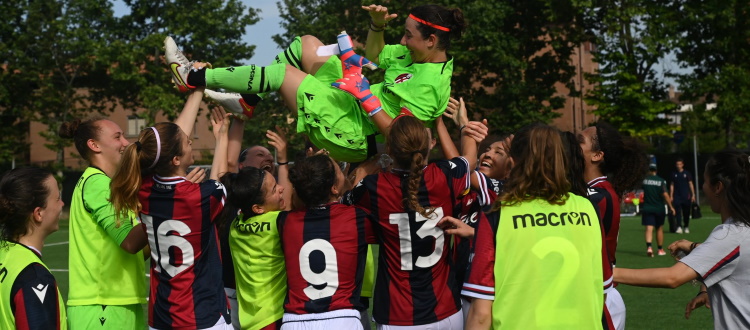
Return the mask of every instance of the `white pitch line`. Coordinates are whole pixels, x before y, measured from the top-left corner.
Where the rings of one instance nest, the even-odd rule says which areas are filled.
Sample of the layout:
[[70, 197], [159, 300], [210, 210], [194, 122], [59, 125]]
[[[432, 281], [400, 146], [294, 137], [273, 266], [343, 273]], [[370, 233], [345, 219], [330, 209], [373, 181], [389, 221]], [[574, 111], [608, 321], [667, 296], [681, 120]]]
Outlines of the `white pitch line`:
[[67, 272], [70, 270], [66, 269], [49, 269], [50, 271], [61, 272]]
[[44, 244], [44, 246], [51, 246], [64, 245], [69, 244], [69, 241], [63, 241], [65, 242], [60, 242], [54, 243]]

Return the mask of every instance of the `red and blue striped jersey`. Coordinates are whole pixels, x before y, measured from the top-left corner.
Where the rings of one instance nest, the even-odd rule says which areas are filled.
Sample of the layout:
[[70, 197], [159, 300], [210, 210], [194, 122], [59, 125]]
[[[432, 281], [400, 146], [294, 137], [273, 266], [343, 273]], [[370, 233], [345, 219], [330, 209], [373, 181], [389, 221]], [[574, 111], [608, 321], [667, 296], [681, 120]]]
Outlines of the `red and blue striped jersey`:
[[601, 224], [605, 236], [608, 258], [614, 266], [616, 263], [616, 255], [617, 241], [619, 233], [620, 221], [620, 199], [613, 187], [606, 177], [598, 177], [588, 183], [589, 191], [589, 198], [598, 210]]
[[229, 324], [228, 311], [228, 302], [223, 288], [222, 275], [222, 268], [218, 235], [214, 221], [223, 210], [226, 193], [222, 184], [214, 180], [209, 180], [199, 184], [190, 182], [183, 177], [169, 177], [149, 176], [143, 178], [143, 183], [139, 192], [139, 199], [142, 205], [141, 215], [142, 221], [146, 226], [151, 253], [151, 259], [149, 309], [149, 326], [156, 328], [207, 328], [216, 324], [221, 316]]
[[321, 313], [344, 309], [365, 310], [360, 298], [369, 243], [377, 243], [373, 229], [374, 219], [366, 209], [355, 206], [349, 206], [338, 203], [331, 203], [315, 207], [280, 213], [277, 222], [286, 264], [288, 290], [284, 306], [285, 312], [296, 314]]
[[[478, 226], [480, 219], [486, 216], [485, 213], [490, 211], [493, 204], [501, 192], [503, 187], [504, 181], [495, 180], [478, 171], [473, 171], [478, 183], [478, 189], [472, 188], [468, 193], [460, 198], [457, 205], [454, 209], [454, 217], [461, 220], [476, 230]], [[458, 236], [453, 236], [453, 262], [455, 266], [456, 279], [459, 284], [464, 283], [470, 262], [469, 262], [471, 250], [472, 239], [465, 239]]]
[[346, 203], [359, 205], [369, 209], [378, 220], [380, 246], [373, 312], [374, 319], [381, 324], [405, 326], [435, 323], [460, 311], [459, 293], [448, 254], [450, 238], [435, 224], [446, 215], [453, 215], [457, 200], [470, 188], [468, 163], [462, 156], [449, 160], [439, 161], [426, 166], [421, 177], [416, 198], [421, 206], [434, 209], [434, 213], [428, 218], [406, 207], [404, 201], [408, 193], [409, 173], [396, 170], [368, 176], [343, 197]]

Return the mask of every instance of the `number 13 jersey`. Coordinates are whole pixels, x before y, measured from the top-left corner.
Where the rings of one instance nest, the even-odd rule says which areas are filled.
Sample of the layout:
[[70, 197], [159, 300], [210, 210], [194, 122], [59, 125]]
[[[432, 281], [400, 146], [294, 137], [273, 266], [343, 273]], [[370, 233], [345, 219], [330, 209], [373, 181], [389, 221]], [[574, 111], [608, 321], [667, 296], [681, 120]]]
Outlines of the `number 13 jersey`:
[[141, 216], [143, 222], [146, 226], [151, 254], [149, 310], [149, 326], [159, 329], [184, 328], [207, 328], [215, 325], [221, 316], [228, 324], [228, 301], [223, 287], [221, 258], [217, 232], [214, 221], [223, 209], [226, 193], [223, 185], [215, 180], [208, 180], [200, 184], [189, 182], [183, 177], [162, 177], [154, 175], [143, 177], [143, 183], [139, 192], [139, 199], [142, 205]]
[[431, 324], [446, 318], [460, 311], [460, 299], [458, 289], [448, 257], [450, 239], [441, 228], [435, 226], [445, 215], [454, 215], [453, 207], [459, 197], [470, 187], [468, 162], [462, 157], [432, 163], [424, 168], [417, 194], [417, 201], [421, 206], [434, 208], [434, 213], [428, 218], [412, 210], [405, 209], [404, 198], [408, 193], [409, 173], [396, 170], [368, 176], [343, 197], [346, 203], [359, 205], [370, 210], [378, 220], [380, 247], [374, 301], [373, 318], [380, 324], [404, 326]]

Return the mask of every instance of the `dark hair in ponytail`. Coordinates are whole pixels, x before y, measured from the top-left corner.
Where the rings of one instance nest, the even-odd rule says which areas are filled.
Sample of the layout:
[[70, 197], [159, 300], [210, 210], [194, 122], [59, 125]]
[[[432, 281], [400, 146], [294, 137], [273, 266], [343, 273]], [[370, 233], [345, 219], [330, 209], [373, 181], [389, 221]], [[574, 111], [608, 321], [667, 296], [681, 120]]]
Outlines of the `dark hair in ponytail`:
[[252, 167], [244, 167], [236, 173], [226, 173], [220, 178], [220, 182], [224, 185], [227, 192], [227, 202], [229, 207], [224, 209], [223, 219], [230, 222], [237, 216], [237, 211], [240, 210], [245, 218], [258, 215], [252, 209], [253, 205], [265, 203], [265, 196], [266, 192], [263, 188], [263, 182], [267, 171]]
[[599, 165], [601, 172], [608, 176], [616, 193], [620, 196], [626, 191], [634, 189], [640, 184], [647, 173], [648, 161], [648, 157], [644, 151], [645, 149], [637, 140], [629, 136], [623, 136], [612, 126], [605, 122], [599, 122], [595, 124], [596, 130], [596, 135], [592, 142], [592, 147], [593, 151], [604, 151], [604, 159]]
[[99, 122], [106, 119], [103, 117], [95, 116], [85, 120], [78, 119], [62, 123], [58, 131], [58, 135], [62, 138], [69, 139], [73, 139], [74, 144], [80, 156], [90, 162], [91, 150], [88, 146], [88, 140], [92, 139], [97, 140], [101, 132]]
[[567, 177], [571, 187], [570, 192], [583, 197], [587, 197], [587, 185], [583, 175], [585, 167], [584, 157], [579, 143], [575, 134], [567, 131], [565, 132], [560, 132], [565, 153], [565, 157], [567, 166]]
[[422, 23], [418, 23], [417, 28], [425, 39], [430, 35], [435, 34], [438, 38], [438, 49], [444, 50], [448, 50], [451, 44], [451, 40], [456, 40], [460, 39], [466, 27], [463, 14], [461, 10], [457, 8], [452, 9], [448, 9], [438, 5], [421, 5], [413, 8], [409, 13], [420, 19], [435, 25], [449, 29], [449, 31], [445, 31]]
[[45, 185], [45, 181], [52, 175], [49, 171], [33, 167], [27, 167], [10, 170], [4, 173], [0, 182], [0, 244], [6, 244], [7, 240], [16, 242], [19, 238], [27, 233], [31, 220], [31, 216], [35, 208], [40, 207], [45, 208], [50, 192]]
[[334, 166], [338, 166], [329, 156], [321, 154], [305, 158], [295, 163], [295, 167], [290, 170], [289, 178], [299, 198], [305, 203], [307, 207], [311, 207], [327, 203], [331, 198], [331, 189], [336, 183], [336, 171]]
[[715, 185], [721, 182], [724, 187], [725, 197], [728, 204], [730, 213], [734, 221], [750, 226], [750, 209], [746, 206], [750, 205], [750, 155], [733, 149], [725, 149], [713, 155], [706, 164], [705, 172], [708, 176], [708, 180], [711, 185]]
[[416, 118], [412, 116], [400, 116], [393, 120], [388, 134], [387, 143], [388, 152], [397, 168], [406, 169], [410, 170], [408, 178], [407, 191], [403, 193], [404, 199], [404, 207], [408, 210], [413, 210], [428, 218], [434, 212], [434, 208], [430, 207], [426, 208], [419, 204], [417, 196], [425, 165], [427, 162], [430, 143], [430, 139], [423, 124]]

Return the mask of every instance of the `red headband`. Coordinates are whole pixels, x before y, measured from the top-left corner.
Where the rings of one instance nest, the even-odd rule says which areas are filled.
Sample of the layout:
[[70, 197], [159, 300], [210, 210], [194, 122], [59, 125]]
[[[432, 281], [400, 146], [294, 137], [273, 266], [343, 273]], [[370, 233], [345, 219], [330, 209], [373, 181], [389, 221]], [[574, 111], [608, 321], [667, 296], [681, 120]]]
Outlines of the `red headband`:
[[418, 18], [412, 14], [410, 14], [409, 17], [416, 21], [420, 23], [431, 27], [442, 31], [449, 32], [450, 30], [451, 29], [432, 23], [428, 22], [419, 18]]

